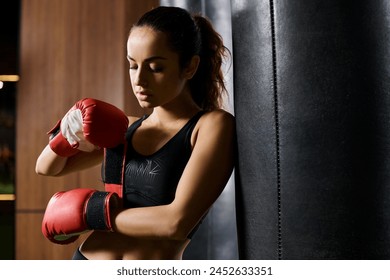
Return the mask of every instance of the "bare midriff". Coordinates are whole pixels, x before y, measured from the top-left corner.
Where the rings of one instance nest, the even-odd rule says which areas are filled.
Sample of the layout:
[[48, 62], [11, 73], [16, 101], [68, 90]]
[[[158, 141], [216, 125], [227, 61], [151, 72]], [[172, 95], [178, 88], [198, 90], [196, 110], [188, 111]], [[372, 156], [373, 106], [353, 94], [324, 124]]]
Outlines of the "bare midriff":
[[145, 260], [160, 259], [175, 260], [182, 259], [182, 257], [184, 250], [190, 241], [188, 240], [174, 240], [162, 239], [140, 238], [129, 237], [118, 233], [94, 231], [83, 243], [80, 248], [81, 253], [88, 259], [93, 260]]

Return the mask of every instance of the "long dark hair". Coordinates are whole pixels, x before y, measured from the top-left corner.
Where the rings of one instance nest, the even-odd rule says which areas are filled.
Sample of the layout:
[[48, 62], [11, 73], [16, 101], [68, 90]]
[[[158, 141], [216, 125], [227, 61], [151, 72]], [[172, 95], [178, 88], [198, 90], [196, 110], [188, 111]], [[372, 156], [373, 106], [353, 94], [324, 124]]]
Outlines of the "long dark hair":
[[187, 66], [194, 55], [200, 55], [200, 63], [197, 71], [193, 78], [189, 81], [190, 88], [193, 100], [204, 110], [213, 110], [221, 107], [223, 94], [227, 92], [225, 85], [222, 67], [223, 60], [229, 56], [230, 52], [223, 44], [222, 37], [216, 32], [208, 19], [198, 14], [192, 15], [187, 11], [181, 8], [160, 6], [144, 14], [132, 27], [138, 27], [147, 26], [155, 30], [166, 34], [171, 45], [172, 50], [178, 53], [180, 66], [182, 69]]

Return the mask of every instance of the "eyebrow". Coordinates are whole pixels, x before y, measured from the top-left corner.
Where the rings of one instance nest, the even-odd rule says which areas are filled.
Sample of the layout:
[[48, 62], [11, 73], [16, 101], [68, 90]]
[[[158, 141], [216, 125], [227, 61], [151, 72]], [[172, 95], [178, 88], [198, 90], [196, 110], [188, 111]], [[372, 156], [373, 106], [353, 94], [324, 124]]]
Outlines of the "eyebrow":
[[[166, 60], [167, 58], [159, 56], [154, 56], [150, 57], [144, 60], [146, 61], [143, 62], [149, 62], [155, 60]], [[131, 57], [127, 55], [128, 56], [126, 56], [128, 60], [134, 61], [136, 60]]]

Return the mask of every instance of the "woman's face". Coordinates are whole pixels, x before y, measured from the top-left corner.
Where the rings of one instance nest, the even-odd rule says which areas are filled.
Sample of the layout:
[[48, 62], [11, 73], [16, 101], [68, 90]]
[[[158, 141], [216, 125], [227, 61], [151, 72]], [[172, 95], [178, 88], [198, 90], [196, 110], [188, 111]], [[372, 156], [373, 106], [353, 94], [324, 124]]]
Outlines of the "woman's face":
[[183, 92], [188, 78], [185, 73], [185, 71], [181, 71], [179, 64], [179, 56], [169, 48], [168, 42], [165, 34], [161, 32], [157, 32], [148, 27], [135, 27], [130, 33], [127, 44], [127, 55], [130, 65], [129, 71], [130, 79], [133, 91], [141, 106], [145, 108], [151, 108], [165, 105], [178, 97]]

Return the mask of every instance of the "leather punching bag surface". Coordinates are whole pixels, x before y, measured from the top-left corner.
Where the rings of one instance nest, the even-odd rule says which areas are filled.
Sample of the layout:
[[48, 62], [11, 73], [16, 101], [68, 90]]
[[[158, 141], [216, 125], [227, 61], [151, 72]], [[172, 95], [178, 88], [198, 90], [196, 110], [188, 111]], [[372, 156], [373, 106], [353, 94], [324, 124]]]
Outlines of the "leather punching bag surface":
[[238, 240], [241, 259], [390, 259], [390, 0], [326, 0], [272, 1], [232, 0], [235, 112], [237, 123], [238, 159], [236, 171]]

